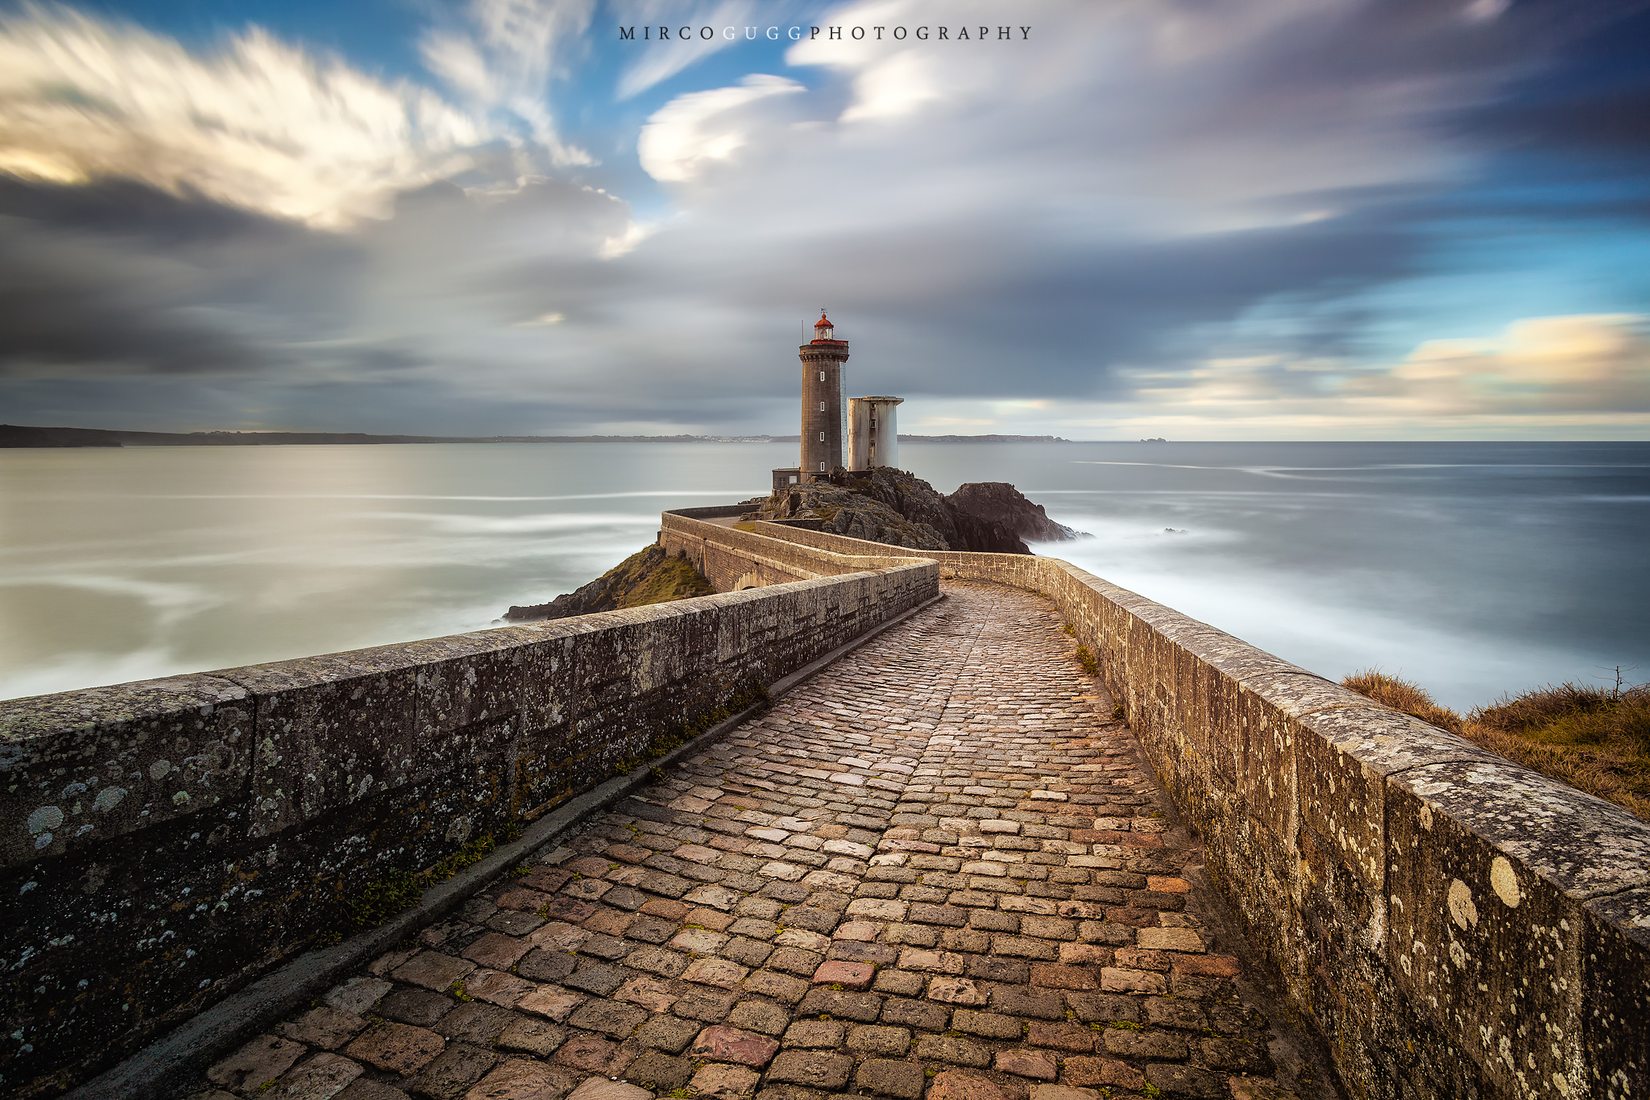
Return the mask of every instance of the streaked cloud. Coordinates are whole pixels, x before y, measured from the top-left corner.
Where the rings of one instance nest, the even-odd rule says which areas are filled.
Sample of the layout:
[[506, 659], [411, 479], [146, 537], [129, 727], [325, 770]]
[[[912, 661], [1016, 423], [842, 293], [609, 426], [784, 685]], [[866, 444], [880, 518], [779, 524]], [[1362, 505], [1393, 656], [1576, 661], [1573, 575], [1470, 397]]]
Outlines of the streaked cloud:
[[745, 78], [739, 85], [679, 96], [653, 115], [644, 125], [638, 138], [638, 156], [642, 166], [655, 180], [668, 183], [686, 183], [705, 173], [717, 162], [728, 162], [758, 136], [758, 130], [779, 116], [770, 109], [775, 97], [786, 97], [805, 91], [802, 85], [786, 78], [757, 74]]
[[1197, 437], [1230, 438], [1258, 427], [1272, 433], [1343, 423], [1363, 434], [1403, 436], [1418, 427], [1447, 428], [1474, 434], [1546, 425], [1576, 429], [1610, 425], [1631, 429], [1650, 427], [1650, 317], [1634, 314], [1556, 316], [1520, 319], [1484, 338], [1442, 337], [1426, 340], [1395, 362], [1371, 365], [1333, 359], [1297, 361], [1274, 355], [1210, 359], [1189, 370], [1142, 380], [1131, 399], [1113, 412], [1134, 423], [1164, 425]]
[[[760, 6], [752, 0], [716, 0], [712, 3], [685, 4], [677, 0], [629, 0], [611, 5], [616, 24], [627, 27], [668, 28], [673, 36], [660, 44], [638, 49], [634, 58], [625, 66], [618, 79], [616, 93], [620, 100], [631, 99], [723, 50], [741, 44], [746, 27], [765, 28], [776, 24], [776, 20], [789, 18], [792, 5], [769, 2]], [[714, 33], [707, 38], [696, 33], [684, 39], [673, 35], [682, 28], [710, 27]], [[725, 29], [735, 32], [732, 36], [723, 33]]]
[[[15, 419], [162, 427], [252, 426], [444, 432], [789, 430], [794, 416], [794, 344], [811, 309], [825, 303], [856, 344], [848, 385], [908, 396], [901, 420], [916, 431], [965, 424], [1076, 435], [1536, 432], [1609, 422], [1642, 433], [1645, 276], [1618, 255], [1650, 226], [1645, 130], [1621, 112], [1650, 95], [1626, 34], [1644, 3], [1505, 4], [1471, 0], [1249, 0], [1219, 5], [1051, 0], [1020, 16], [976, 0], [790, 4], [471, 0], [423, 9], [403, 28], [401, 66], [316, 48], [289, 27], [245, 28], [204, 42], [66, 8], [22, 6], [0, 21], [0, 378]], [[1030, 23], [1030, 39], [1010, 42], [866, 41], [616, 43], [618, 24], [929, 26]], [[1579, 226], [1573, 251], [1516, 248], [1561, 224]]]
[[[554, 168], [595, 163], [587, 151], [562, 139], [547, 103], [551, 84], [556, 77], [567, 78], [584, 49], [583, 37], [592, 20], [596, 0], [466, 0], [438, 26], [423, 33], [418, 46], [426, 67], [451, 89], [452, 93], [498, 126], [498, 135], [516, 151], [532, 145], [519, 164], [524, 174], [538, 170], [536, 153], [545, 153]], [[526, 126], [526, 142], [517, 129], [516, 122]]]
[[1419, 414], [1590, 413], [1650, 414], [1650, 317], [1632, 314], [1559, 316], [1521, 319], [1488, 340], [1443, 339], [1426, 342], [1383, 378], [1348, 390], [1397, 402]]
[[99, 20], [70, 9], [28, 5], [0, 18], [0, 172], [72, 185], [110, 177], [138, 180], [172, 192], [199, 194], [223, 203], [319, 225], [338, 226], [381, 211], [398, 190], [458, 173], [470, 165], [468, 152], [488, 139], [482, 123], [425, 88], [370, 75], [335, 57], [317, 56], [254, 27], [199, 55], [134, 25]]

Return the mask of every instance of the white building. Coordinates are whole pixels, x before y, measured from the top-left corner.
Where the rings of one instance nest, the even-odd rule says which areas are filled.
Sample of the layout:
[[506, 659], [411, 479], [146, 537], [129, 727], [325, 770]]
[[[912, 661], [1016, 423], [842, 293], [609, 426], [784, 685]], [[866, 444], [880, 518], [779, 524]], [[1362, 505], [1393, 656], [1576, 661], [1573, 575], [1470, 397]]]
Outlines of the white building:
[[850, 397], [848, 404], [849, 449], [847, 468], [854, 471], [882, 467], [898, 467], [897, 406], [902, 403], [903, 398], [888, 396]]

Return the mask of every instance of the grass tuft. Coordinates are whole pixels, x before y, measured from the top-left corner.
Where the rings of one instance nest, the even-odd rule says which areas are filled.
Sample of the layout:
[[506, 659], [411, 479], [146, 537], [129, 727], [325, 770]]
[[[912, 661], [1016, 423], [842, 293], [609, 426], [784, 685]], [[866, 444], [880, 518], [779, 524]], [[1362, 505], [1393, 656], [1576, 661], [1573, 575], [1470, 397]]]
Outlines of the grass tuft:
[[1518, 763], [1621, 806], [1650, 821], [1650, 686], [1612, 689], [1565, 683], [1504, 697], [1463, 717], [1437, 704], [1423, 688], [1373, 670], [1346, 677], [1342, 685], [1383, 704], [1460, 735]]
[[1426, 690], [1416, 685], [1373, 669], [1346, 677], [1342, 685], [1379, 703], [1455, 733], [1461, 733], [1462, 719], [1458, 714], [1436, 703]]

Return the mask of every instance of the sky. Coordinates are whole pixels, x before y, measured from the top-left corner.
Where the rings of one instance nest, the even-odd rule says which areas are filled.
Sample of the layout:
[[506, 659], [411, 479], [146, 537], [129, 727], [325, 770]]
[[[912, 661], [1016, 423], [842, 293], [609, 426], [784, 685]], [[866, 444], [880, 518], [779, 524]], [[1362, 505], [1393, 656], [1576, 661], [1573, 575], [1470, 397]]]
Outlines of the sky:
[[0, 421], [159, 430], [244, 429], [431, 433], [795, 433], [799, 368], [794, 349], [823, 306], [851, 343], [849, 392], [899, 394], [904, 432], [1052, 434], [1081, 439], [1650, 439], [1650, 2], [1630, 0], [1334, 0], [867, 0], [830, 4], [745, 0], [91, 0], [78, 6], [0, 1]]

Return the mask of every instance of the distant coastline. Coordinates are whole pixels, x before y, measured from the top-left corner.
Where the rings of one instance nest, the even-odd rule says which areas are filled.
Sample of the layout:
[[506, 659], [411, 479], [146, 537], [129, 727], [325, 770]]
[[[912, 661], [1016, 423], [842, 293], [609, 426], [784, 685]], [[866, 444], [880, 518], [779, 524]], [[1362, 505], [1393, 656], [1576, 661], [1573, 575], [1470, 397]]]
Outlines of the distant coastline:
[[[512, 443], [672, 443], [695, 442], [722, 443], [797, 443], [798, 435], [528, 435], [470, 436], [382, 435], [363, 433], [216, 431], [177, 433], [0, 424], [0, 448], [83, 448], [147, 446], [354, 445], [393, 444]], [[900, 435], [901, 441], [990, 443], [1011, 442], [1054, 443], [1073, 442], [1058, 436], [1002, 435]]]

